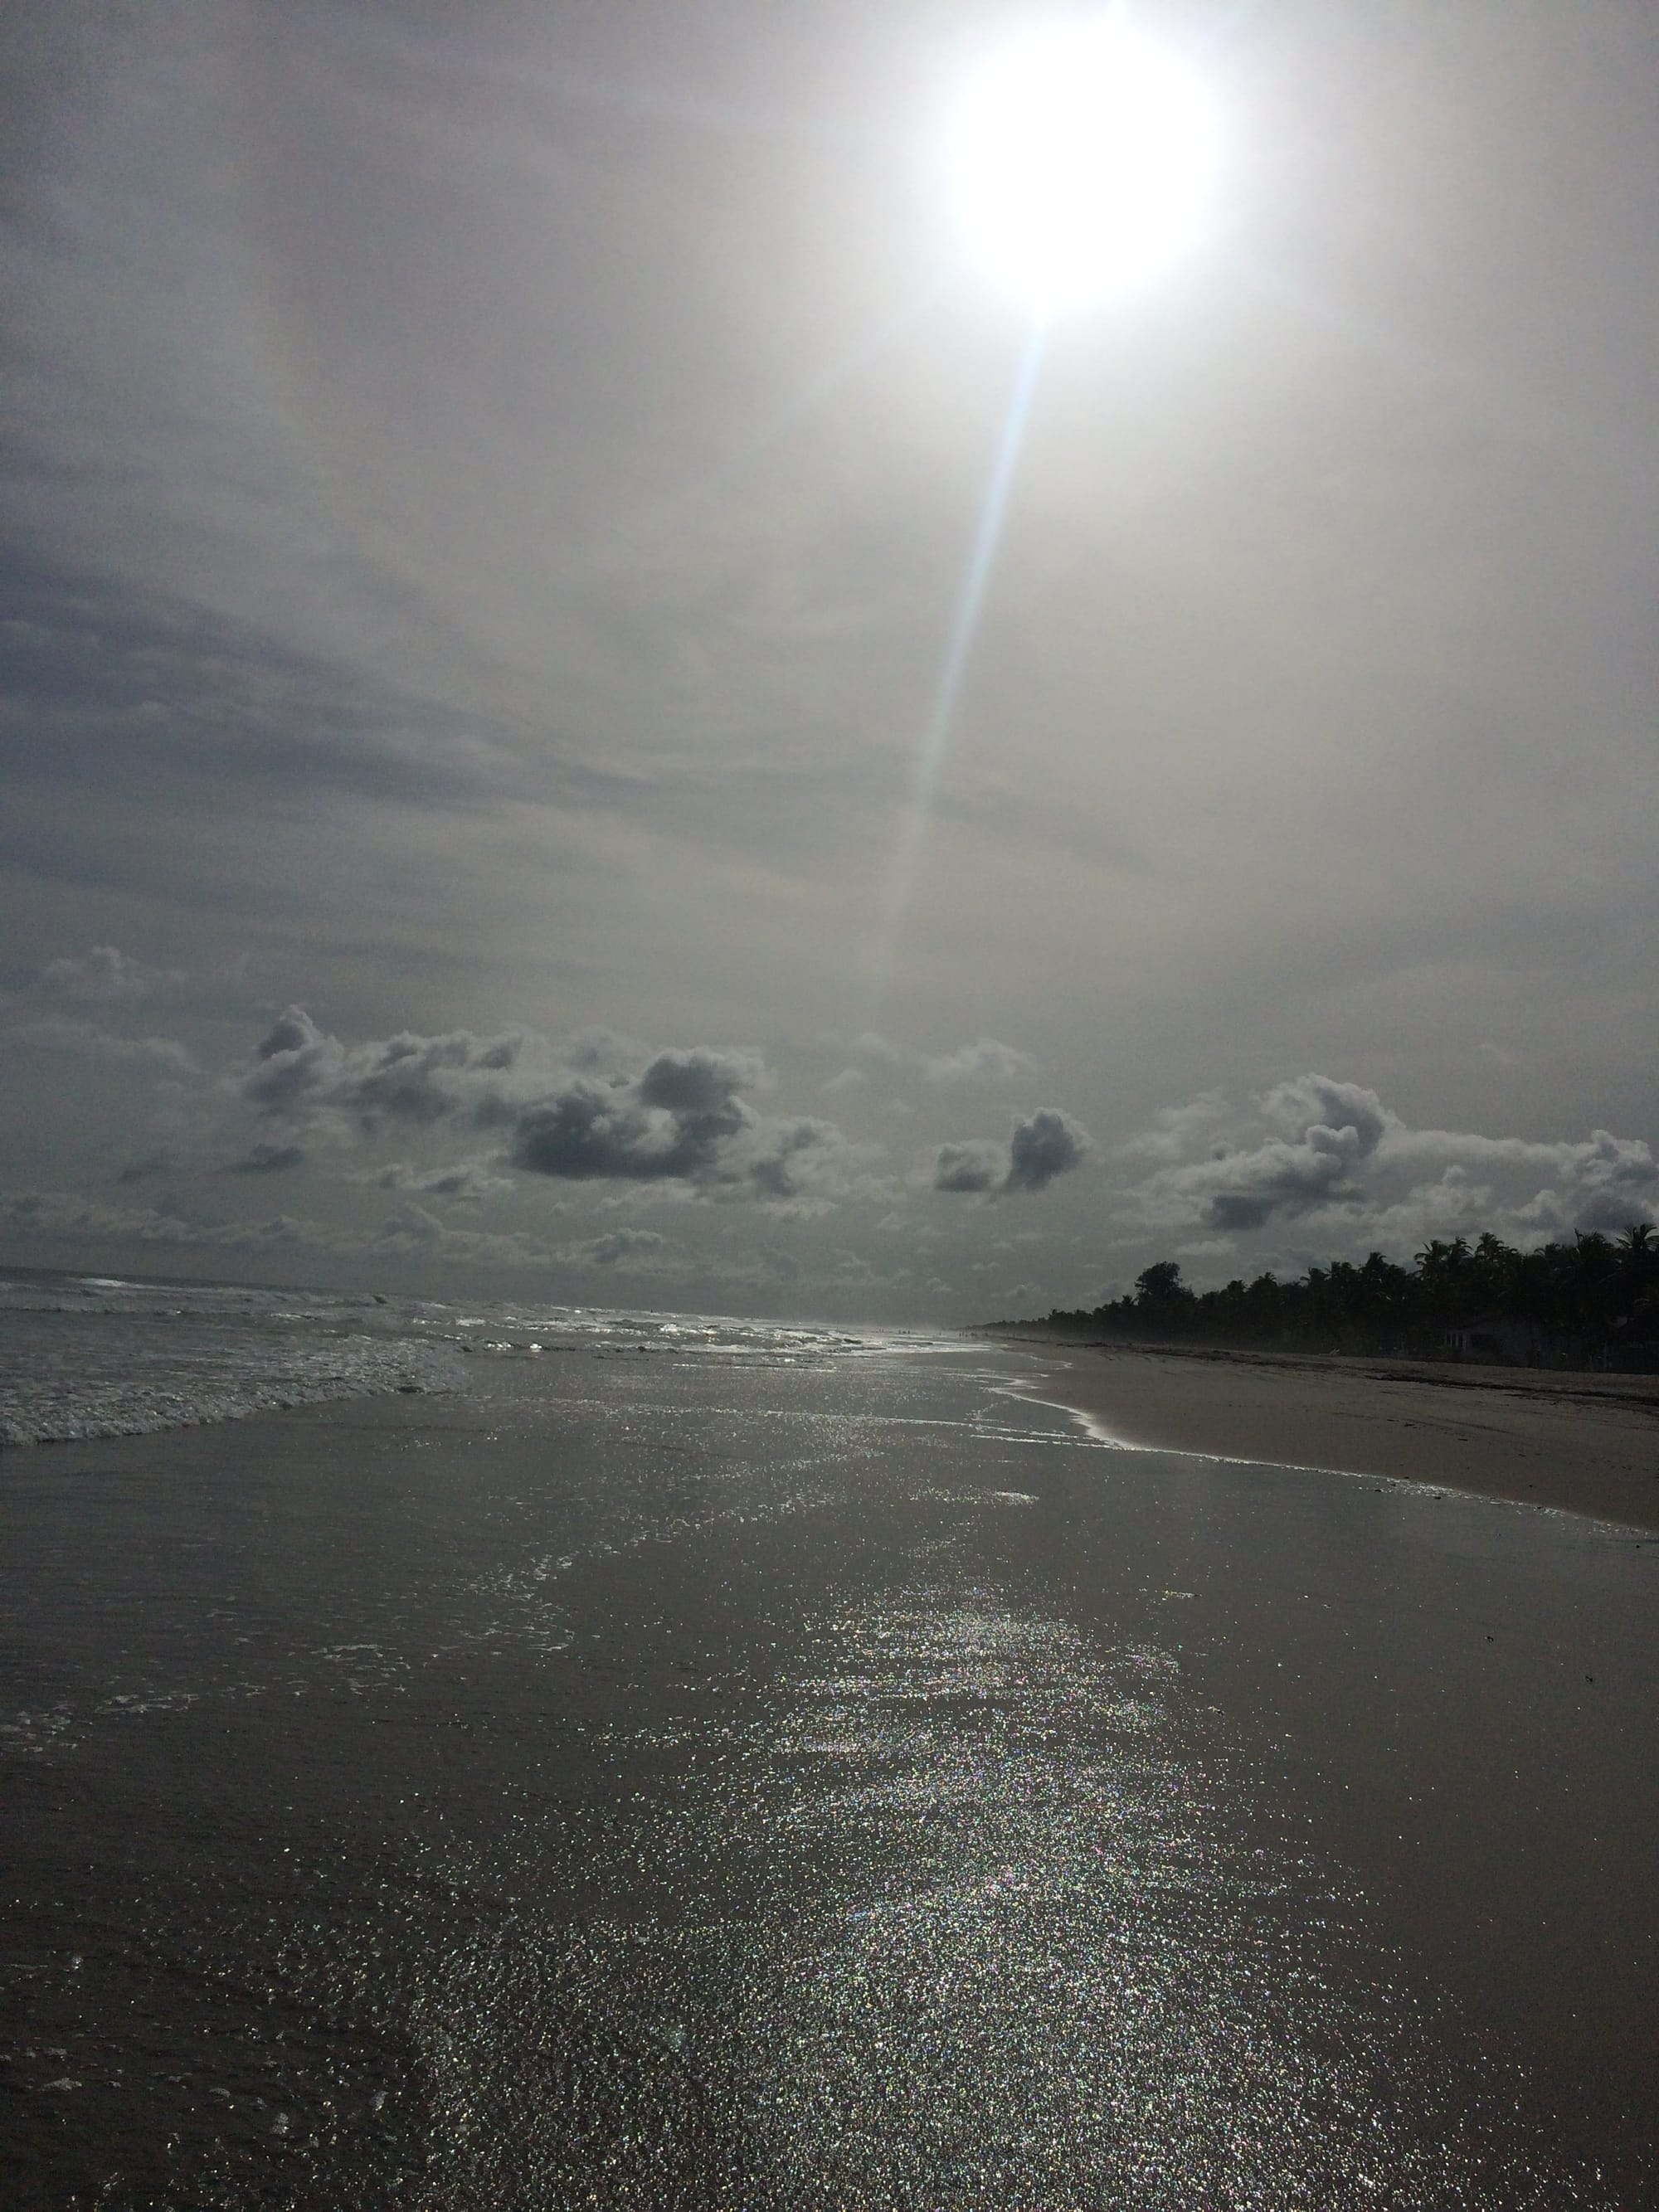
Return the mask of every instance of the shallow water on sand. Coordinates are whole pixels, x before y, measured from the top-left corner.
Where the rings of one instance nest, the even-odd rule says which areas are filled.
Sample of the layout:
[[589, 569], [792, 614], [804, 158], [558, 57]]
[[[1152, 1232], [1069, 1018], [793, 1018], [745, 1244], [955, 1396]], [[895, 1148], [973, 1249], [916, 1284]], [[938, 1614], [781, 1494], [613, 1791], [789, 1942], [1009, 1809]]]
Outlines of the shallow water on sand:
[[1063, 1417], [997, 1394], [984, 1356], [904, 1351], [764, 1362], [631, 1355], [599, 1336], [554, 1361], [475, 1363], [468, 1394], [322, 1407], [217, 1429], [6, 1454], [0, 1741], [9, 1862], [0, 2199], [32, 2208], [1634, 2208], [1656, 2202], [1650, 2100], [1656, 2032], [1655, 1544], [1538, 1513], [1332, 1478], [1108, 1449]]

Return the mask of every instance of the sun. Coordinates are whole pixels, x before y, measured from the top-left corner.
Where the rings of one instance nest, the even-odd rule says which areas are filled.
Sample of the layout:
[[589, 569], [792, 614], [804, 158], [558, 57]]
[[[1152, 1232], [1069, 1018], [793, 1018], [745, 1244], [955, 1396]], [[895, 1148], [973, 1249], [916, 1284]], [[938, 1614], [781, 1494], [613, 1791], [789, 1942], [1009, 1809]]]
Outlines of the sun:
[[958, 209], [969, 241], [988, 271], [1042, 317], [1141, 281], [1180, 253], [1197, 235], [1211, 180], [1214, 150], [1211, 103], [1187, 67], [1115, 22], [1091, 20], [1053, 25], [1030, 32], [991, 56], [970, 78], [953, 118], [947, 147]]

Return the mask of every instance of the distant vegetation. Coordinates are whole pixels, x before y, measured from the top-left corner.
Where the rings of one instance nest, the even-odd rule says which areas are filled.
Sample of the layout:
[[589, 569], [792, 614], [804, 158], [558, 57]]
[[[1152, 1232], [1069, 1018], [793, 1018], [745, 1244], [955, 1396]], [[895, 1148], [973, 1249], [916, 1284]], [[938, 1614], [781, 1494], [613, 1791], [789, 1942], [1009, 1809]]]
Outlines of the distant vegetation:
[[1362, 1265], [1337, 1261], [1285, 1282], [1270, 1273], [1197, 1293], [1183, 1284], [1177, 1263], [1163, 1261], [1142, 1271], [1131, 1294], [1088, 1310], [1053, 1310], [1038, 1327], [1096, 1338], [1245, 1347], [1472, 1359], [1546, 1366], [1659, 1370], [1659, 1232], [1645, 1223], [1628, 1228], [1614, 1239], [1595, 1231], [1522, 1253], [1488, 1231], [1472, 1243], [1463, 1238], [1431, 1241], [1407, 1268], [1374, 1251]]

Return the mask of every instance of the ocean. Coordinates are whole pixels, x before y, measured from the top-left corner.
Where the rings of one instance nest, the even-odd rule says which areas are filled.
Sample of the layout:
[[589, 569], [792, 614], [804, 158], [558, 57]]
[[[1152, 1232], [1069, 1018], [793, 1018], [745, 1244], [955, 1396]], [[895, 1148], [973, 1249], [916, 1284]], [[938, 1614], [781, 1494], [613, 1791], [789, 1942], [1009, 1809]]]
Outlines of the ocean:
[[959, 1338], [493, 1303], [466, 1304], [33, 1274], [0, 1285], [0, 1790], [5, 1856], [0, 2201], [23, 2212], [556, 2212], [582, 2206], [793, 2212], [1334, 2212], [1346, 2207], [1638, 2209], [1659, 2203], [1653, 2087], [1659, 2055], [1656, 1542], [1611, 1526], [1397, 1484], [1115, 1448], [1075, 1418], [1019, 1395], [1020, 1353]]

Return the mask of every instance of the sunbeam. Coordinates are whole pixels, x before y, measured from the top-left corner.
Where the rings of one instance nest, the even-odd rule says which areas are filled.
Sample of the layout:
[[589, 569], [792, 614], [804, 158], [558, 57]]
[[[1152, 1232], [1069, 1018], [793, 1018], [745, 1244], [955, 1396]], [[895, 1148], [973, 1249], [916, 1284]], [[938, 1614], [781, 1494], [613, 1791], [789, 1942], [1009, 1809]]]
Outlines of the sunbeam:
[[1044, 349], [1046, 325], [1036, 322], [1022, 349], [950, 629], [890, 868], [882, 911], [882, 927], [872, 963], [874, 1006], [885, 997], [937, 788], [1003, 529]]

